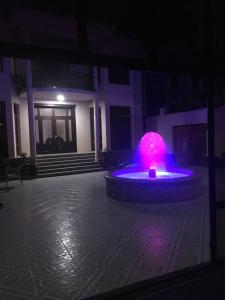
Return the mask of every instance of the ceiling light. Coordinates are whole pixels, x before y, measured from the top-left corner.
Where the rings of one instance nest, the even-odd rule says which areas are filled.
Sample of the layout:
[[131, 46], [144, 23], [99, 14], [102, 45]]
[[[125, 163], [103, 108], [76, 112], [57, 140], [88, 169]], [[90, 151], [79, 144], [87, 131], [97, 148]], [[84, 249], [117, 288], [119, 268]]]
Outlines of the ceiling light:
[[64, 101], [65, 99], [64, 95], [60, 94], [57, 95], [57, 100], [60, 101]]

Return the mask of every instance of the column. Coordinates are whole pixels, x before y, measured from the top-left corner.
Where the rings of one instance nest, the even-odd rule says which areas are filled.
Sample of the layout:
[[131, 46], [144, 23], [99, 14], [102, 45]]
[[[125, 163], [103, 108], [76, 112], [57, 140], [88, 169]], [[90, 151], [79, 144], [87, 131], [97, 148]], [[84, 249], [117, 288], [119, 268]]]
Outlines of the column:
[[99, 154], [99, 117], [99, 108], [98, 110], [99, 104], [99, 95], [98, 90], [99, 92], [98, 80], [97, 67], [94, 67], [94, 85], [95, 89], [94, 104], [94, 132], [95, 150], [95, 162], [98, 162]]
[[14, 116], [13, 105], [11, 97], [9, 97], [6, 101], [6, 107], [5, 105], [6, 111], [6, 117], [7, 131], [8, 149], [8, 157], [15, 157], [15, 147], [14, 130], [14, 119], [13, 121]]
[[30, 152], [32, 160], [35, 162], [36, 160], [36, 147], [35, 128], [34, 108], [33, 100], [32, 81], [32, 73], [31, 62], [28, 58], [28, 60], [26, 60], [26, 75], [27, 93], [28, 109], [29, 129], [30, 148]]
[[108, 76], [108, 70], [105, 68], [103, 68], [101, 74], [101, 88], [103, 92], [104, 98], [103, 97], [104, 101], [105, 113], [103, 123], [105, 123], [105, 136], [106, 140], [105, 147], [108, 151], [109, 150], [111, 149], [111, 141], [110, 122], [110, 104], [108, 100], [107, 94]]
[[105, 115], [106, 131], [106, 143], [107, 147], [105, 147], [109, 150], [111, 150], [111, 133], [110, 128], [111, 130], [110, 125], [110, 106], [107, 101], [107, 99], [105, 96]]
[[7, 132], [8, 153], [8, 157], [15, 157], [16, 153], [15, 145], [14, 126], [14, 114], [12, 96], [13, 89], [11, 75], [11, 59], [9, 58], [5, 58], [3, 59], [4, 65], [4, 70], [3, 70], [7, 75], [7, 80], [4, 85], [4, 88], [6, 92], [5, 103], [6, 120]]

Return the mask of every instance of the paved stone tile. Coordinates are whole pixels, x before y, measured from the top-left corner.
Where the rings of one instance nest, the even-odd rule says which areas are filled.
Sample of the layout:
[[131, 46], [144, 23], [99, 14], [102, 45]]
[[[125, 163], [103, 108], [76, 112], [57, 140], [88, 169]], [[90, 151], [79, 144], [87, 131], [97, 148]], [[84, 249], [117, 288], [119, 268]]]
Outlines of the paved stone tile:
[[76, 296], [86, 283], [83, 281], [79, 281], [79, 282], [74, 278], [72, 276], [70, 277], [65, 277], [60, 280], [61, 279], [57, 279], [51, 287], [46, 292], [43, 298], [46, 299], [50, 298], [65, 299], [71, 299]]
[[0, 280], [0, 288], [11, 288], [15, 286], [18, 282], [27, 277], [28, 273], [24, 272], [20, 272], [13, 270], [1, 267], [0, 270], [0, 275], [1, 273]]
[[[0, 270], [2, 270], [0, 280], [0, 299], [44, 299], [48, 300], [65, 299], [79, 299], [125, 285], [153, 277], [198, 263], [204, 262], [209, 258], [208, 237], [209, 222], [208, 218], [207, 181], [203, 182], [206, 194], [192, 201], [179, 203], [157, 204], [124, 203], [108, 198], [105, 191], [104, 173], [90, 173], [85, 174], [51, 178], [43, 178], [25, 182], [22, 186], [16, 181], [10, 182], [10, 186], [15, 187], [5, 192], [0, 192], [0, 199], [4, 206], [0, 213]], [[203, 179], [205, 170], [201, 168]]]
[[61, 257], [57, 258], [49, 256], [47, 257], [49, 258], [44, 257], [40, 259], [32, 258], [34, 259], [30, 261], [30, 270], [31, 270], [33, 274], [38, 275], [48, 276], [52, 276], [56, 277], [61, 275], [63, 271], [64, 271], [69, 268], [72, 261], [72, 258], [67, 254], [66, 253], [65, 257]]
[[32, 296], [37, 298], [44, 294], [47, 290], [53, 284], [54, 280], [54, 279], [50, 277], [32, 276], [29, 275], [21, 281], [15, 286], [15, 290], [19, 291], [20, 293], [28, 296]]
[[149, 271], [151, 272], [142, 272], [138, 270], [136, 270], [130, 274], [127, 278], [125, 282], [126, 285], [129, 285], [134, 283], [139, 282], [150, 279], [151, 278], [152, 278], [156, 277], [160, 275], [160, 273], [156, 272], [155, 272], [152, 270]]
[[[84, 299], [88, 297], [90, 297], [94, 295], [98, 295], [106, 292], [110, 292], [109, 291], [114, 289], [114, 287], [107, 285], [107, 286], [99, 284], [94, 284], [93, 286], [89, 286], [80, 296], [80, 298]], [[76, 295], [75, 297], [71, 300], [76, 300]]]
[[3, 300], [35, 300], [35, 297], [33, 296], [29, 296], [21, 295], [18, 290], [11, 291], [1, 290], [0, 288], [0, 299]]
[[122, 286], [127, 276], [127, 272], [120, 269], [113, 268], [110, 266], [111, 267], [106, 267], [103, 269], [101, 271], [98, 275], [95, 284], [100, 285], [106, 286], [108, 285], [115, 288], [118, 287]]

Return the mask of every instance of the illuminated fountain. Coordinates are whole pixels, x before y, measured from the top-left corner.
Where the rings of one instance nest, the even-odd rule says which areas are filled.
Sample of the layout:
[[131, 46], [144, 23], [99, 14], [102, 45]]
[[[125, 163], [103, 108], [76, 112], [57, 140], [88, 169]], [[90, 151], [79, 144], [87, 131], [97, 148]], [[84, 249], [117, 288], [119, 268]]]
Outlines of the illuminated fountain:
[[162, 137], [157, 132], [147, 132], [142, 138], [139, 145], [139, 152], [138, 167], [133, 167], [110, 172], [105, 176], [106, 182], [106, 187], [107, 195], [111, 197], [119, 200], [137, 202], [144, 202], [153, 203], [191, 200], [199, 196], [202, 190], [199, 176], [196, 175], [192, 170], [173, 168], [168, 167], [166, 160], [166, 147]]

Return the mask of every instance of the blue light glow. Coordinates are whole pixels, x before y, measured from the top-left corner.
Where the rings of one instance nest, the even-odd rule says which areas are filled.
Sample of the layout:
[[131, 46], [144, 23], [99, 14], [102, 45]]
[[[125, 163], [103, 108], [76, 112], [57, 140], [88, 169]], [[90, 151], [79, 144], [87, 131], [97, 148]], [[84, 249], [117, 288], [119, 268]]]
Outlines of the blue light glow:
[[146, 171], [140, 171], [138, 172], [131, 172], [119, 174], [113, 174], [117, 176], [117, 177], [131, 179], [144, 179], [153, 180], [171, 178], [180, 178], [190, 176], [191, 174], [186, 172], [186, 173], [162, 171], [157, 171], [156, 174], [156, 178], [151, 178], [149, 177], [149, 173]]

